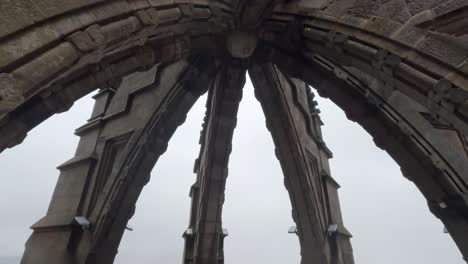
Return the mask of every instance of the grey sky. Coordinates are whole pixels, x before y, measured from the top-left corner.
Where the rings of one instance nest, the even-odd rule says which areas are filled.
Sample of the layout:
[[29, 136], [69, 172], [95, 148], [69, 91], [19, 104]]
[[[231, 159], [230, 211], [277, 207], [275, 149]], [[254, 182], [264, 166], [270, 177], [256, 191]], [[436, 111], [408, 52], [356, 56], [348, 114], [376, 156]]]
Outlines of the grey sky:
[[[332, 162], [332, 174], [341, 185], [340, 195], [345, 224], [354, 235], [352, 240], [356, 264], [441, 264], [463, 264], [462, 257], [449, 235], [441, 233], [444, 225], [429, 212], [424, 198], [414, 186], [402, 176], [397, 165], [386, 153], [375, 147], [370, 136], [358, 125], [347, 120], [343, 113], [328, 100], [318, 99], [324, 122], [324, 136], [328, 146], [335, 153]], [[231, 232], [225, 241], [226, 263], [269, 263], [273, 264], [299, 263], [299, 244], [296, 237], [287, 233], [289, 226], [293, 225], [288, 195], [283, 185], [283, 176], [273, 151], [273, 143], [267, 130], [259, 103], [255, 100], [250, 82], [248, 82], [240, 108], [238, 125], [235, 132], [223, 216], [224, 226]], [[58, 174], [55, 167], [73, 155], [78, 139], [73, 133], [74, 129], [84, 123], [89, 116], [93, 102], [89, 96], [77, 103], [68, 113], [55, 116], [32, 131], [23, 144], [0, 154], [1, 182], [0, 191], [0, 256], [20, 256], [30, 232], [28, 227], [45, 214]], [[205, 106], [204, 100], [200, 100], [192, 110], [186, 122], [176, 133], [170, 143], [168, 150], [153, 170], [152, 179], [145, 189], [137, 205], [137, 213], [129, 223], [136, 230], [125, 233], [116, 262], [117, 264], [136, 263], [144, 264], [157, 263], [181, 263], [183, 244], [181, 236], [188, 223], [190, 201], [188, 192], [195, 179], [192, 169], [194, 160], [198, 154], [198, 139]]]

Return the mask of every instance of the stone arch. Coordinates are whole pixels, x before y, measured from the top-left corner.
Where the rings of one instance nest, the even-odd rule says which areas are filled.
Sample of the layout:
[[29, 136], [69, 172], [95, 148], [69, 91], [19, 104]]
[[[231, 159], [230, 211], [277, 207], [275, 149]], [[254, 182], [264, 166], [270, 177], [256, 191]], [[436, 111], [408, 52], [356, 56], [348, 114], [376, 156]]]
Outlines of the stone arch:
[[3, 19], [7, 21], [0, 38], [1, 59], [0, 66], [0, 132], [3, 136], [0, 143], [0, 151], [18, 144], [25, 138], [28, 131], [52, 115], [68, 110], [76, 100], [98, 88], [117, 87], [123, 77], [133, 72], [147, 69], [158, 63], [175, 61], [186, 58], [191, 54], [209, 50], [213, 57], [217, 54], [216, 40], [229, 26], [231, 5], [218, 1], [194, 3], [190, 1], [111, 1], [89, 0], [91, 1], [54, 1], [34, 5], [24, 2], [14, 5], [14, 1], [5, 2], [5, 8], [16, 6], [15, 12], [7, 13]]
[[[276, 63], [288, 78], [297, 78], [313, 86], [323, 95], [329, 97], [347, 113], [348, 117], [362, 125], [374, 138], [376, 144], [387, 151], [400, 165], [405, 176], [414, 182], [426, 197], [432, 212], [443, 221], [466, 259], [468, 255], [468, 222], [467, 138], [468, 132], [468, 48], [465, 29], [468, 23], [463, 19], [468, 4], [458, 0], [376, 0], [322, 0], [260, 1], [249, 9], [247, 2], [232, 0], [126, 0], [110, 1], [96, 0], [74, 1], [70, 0], [30, 1], [7, 0], [1, 3], [3, 26], [0, 30], [0, 150], [21, 143], [28, 131], [52, 115], [69, 109], [74, 101], [98, 88], [105, 92], [99, 94], [113, 93], [122, 84], [122, 79], [138, 71], [145, 71], [156, 65], [166, 66], [174, 62], [187, 60], [191, 62], [200, 54], [210, 57], [203, 62], [216, 67], [226, 62], [225, 38], [235, 29], [253, 31], [258, 38], [257, 58], [249, 63]], [[72, 160], [71, 165], [94, 159], [91, 155]], [[94, 127], [98, 122], [82, 128], [79, 133]], [[118, 146], [122, 138], [116, 138], [114, 143]], [[62, 168], [70, 168], [70, 163]], [[188, 91], [197, 94], [201, 91]]]
[[466, 136], [449, 126], [445, 127], [442, 123], [436, 122], [427, 115], [428, 110], [399, 92], [388, 98], [379, 85], [374, 85], [373, 79], [353, 68], [349, 69], [344, 68], [318, 55], [312, 60], [297, 59], [287, 54], [272, 50], [269, 57], [291, 76], [303, 80], [317, 90], [319, 94], [330, 99], [345, 112], [349, 119], [360, 124], [373, 138], [377, 146], [388, 152], [391, 157], [398, 163], [405, 177], [414, 182], [426, 198], [431, 212], [443, 221], [465, 258], [467, 245], [465, 233], [468, 227], [466, 202], [468, 166], [464, 161], [468, 155], [466, 147]]
[[159, 158], [167, 150], [168, 142], [175, 131], [185, 120], [187, 113], [196, 101], [208, 88], [213, 77], [212, 67], [193, 67], [199, 62], [203, 65], [210, 65], [209, 61], [204, 61], [200, 58], [193, 58], [189, 61], [184, 60], [173, 63], [155, 66], [143, 73], [137, 73], [125, 78], [117, 91], [112, 89], [103, 89], [94, 97], [96, 103], [91, 117], [86, 124], [76, 130], [76, 134], [81, 137], [74, 157], [59, 166], [60, 176], [46, 215], [32, 226], [33, 233], [26, 244], [26, 249], [21, 263], [113, 263], [122, 236], [128, 221], [134, 214], [136, 202], [144, 186], [150, 179], [150, 172]]
[[[340, 106], [351, 120], [358, 122], [373, 136], [377, 145], [387, 151], [400, 165], [405, 176], [415, 183], [428, 200], [430, 210], [443, 221], [466, 259], [466, 238], [461, 234], [466, 232], [467, 220], [467, 150], [466, 145], [467, 126], [466, 109], [468, 100], [467, 79], [468, 46], [461, 30], [456, 30], [462, 23], [459, 19], [447, 20], [447, 14], [463, 13], [467, 5], [453, 1], [390, 1], [380, 4], [375, 1], [324, 1], [320, 11], [307, 9], [306, 1], [281, 4], [266, 23], [268, 28], [262, 37], [270, 60], [279, 65], [292, 76], [304, 80]], [[395, 16], [406, 10], [410, 12], [404, 18]]]
[[399, 91], [418, 103], [428, 108], [435, 118], [443, 120], [464, 133], [468, 135], [466, 108], [466, 101], [468, 97], [468, 91], [466, 87], [468, 72], [466, 68], [468, 61], [468, 46], [465, 40], [449, 35], [423, 29], [410, 23], [402, 23], [375, 15], [369, 14], [358, 16], [351, 15], [349, 9], [346, 13], [325, 10], [321, 13], [314, 15], [305, 15], [294, 10], [285, 9], [277, 12], [268, 22], [269, 28], [262, 38], [265, 42], [282, 50], [294, 53], [307, 59], [313, 59], [316, 54], [324, 57], [343, 67], [353, 67], [381, 81], [389, 94], [395, 91]]

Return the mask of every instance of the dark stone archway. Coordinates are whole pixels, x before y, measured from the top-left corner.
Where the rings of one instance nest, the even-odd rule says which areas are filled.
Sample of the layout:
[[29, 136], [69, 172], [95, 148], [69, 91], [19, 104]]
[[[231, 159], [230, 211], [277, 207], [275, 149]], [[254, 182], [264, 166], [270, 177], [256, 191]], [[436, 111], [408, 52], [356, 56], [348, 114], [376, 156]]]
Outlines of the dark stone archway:
[[350, 119], [360, 124], [374, 139], [376, 145], [387, 151], [400, 166], [405, 176], [416, 184], [427, 200], [431, 211], [443, 222], [466, 259], [468, 255], [468, 133], [468, 2], [455, 0], [179, 0], [80, 0], [51, 0], [47, 1], [7, 0], [0, 3], [0, 85], [0, 151], [21, 143], [31, 129], [54, 114], [66, 111], [82, 96], [99, 89], [91, 120], [75, 132], [82, 138], [74, 158], [60, 166], [61, 174], [47, 215], [33, 226], [34, 232], [27, 244], [22, 263], [112, 263], [126, 223], [133, 213], [135, 203], [151, 169], [164, 151], [172, 134], [200, 95], [209, 90], [206, 120], [201, 139], [202, 148], [195, 167], [198, 179], [192, 190], [193, 203], [191, 225], [186, 233], [185, 263], [223, 263], [221, 214], [232, 133], [236, 123], [236, 113], [246, 70], [250, 73], [276, 147], [293, 207], [293, 217], [297, 225], [303, 263], [353, 263], [349, 233], [344, 226], [339, 208], [336, 186], [327, 166], [331, 155], [321, 137], [320, 121], [309, 85], [342, 108]]

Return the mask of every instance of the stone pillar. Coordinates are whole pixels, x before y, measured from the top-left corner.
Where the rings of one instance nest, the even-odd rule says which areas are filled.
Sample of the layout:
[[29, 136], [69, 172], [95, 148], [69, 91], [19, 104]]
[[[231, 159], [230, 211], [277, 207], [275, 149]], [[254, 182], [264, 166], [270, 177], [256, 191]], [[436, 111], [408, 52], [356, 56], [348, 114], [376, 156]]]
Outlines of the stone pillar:
[[164, 66], [158, 65], [143, 73], [136, 73], [124, 78], [119, 87], [102, 89], [95, 97], [96, 102], [93, 113], [87, 124], [77, 129], [76, 134], [81, 137], [75, 156], [58, 167], [61, 173], [46, 216], [32, 226], [34, 231], [27, 243], [25, 252], [21, 264], [112, 264], [127, 223], [134, 213], [135, 204], [142, 189], [149, 180], [151, 170], [162, 153], [166, 150], [168, 141], [176, 129], [184, 120], [188, 111], [198, 98], [208, 87], [211, 77], [209, 71], [199, 71], [196, 59], [189, 61], [182, 61]]
[[242, 89], [245, 83], [246, 71], [240, 60], [235, 60], [221, 69], [209, 91], [206, 114], [200, 139], [201, 148], [199, 156], [195, 163], [194, 170], [197, 175], [196, 183], [192, 186], [190, 194], [192, 201], [192, 206], [189, 227], [184, 234], [185, 241], [184, 264], [224, 264], [224, 254], [223, 249], [224, 239], [227, 235], [227, 230], [222, 228], [222, 208], [224, 201], [224, 194], [226, 179], [228, 175], [228, 165], [234, 129], [237, 123], [237, 113], [242, 94]]
[[[302, 259], [301, 263], [307, 264], [314, 263], [353, 263], [351, 262], [336, 262], [334, 258], [344, 250], [342, 244], [338, 244], [332, 235], [329, 235], [329, 228], [336, 225], [343, 233], [347, 232], [343, 225], [336, 189], [327, 184], [327, 180], [323, 175], [330, 175], [328, 159], [332, 157], [332, 154], [323, 141], [320, 127], [322, 123], [318, 115], [319, 113], [309, 87], [303, 82], [287, 76], [271, 63], [261, 61], [257, 58], [248, 70], [254, 85], [256, 95], [261, 104], [266, 117], [266, 124], [272, 135], [276, 148], [276, 154], [280, 162], [285, 178], [285, 186], [289, 193], [293, 209], [293, 218], [297, 226], [297, 234], [300, 240]], [[352, 253], [348, 247], [346, 259], [352, 259]]]

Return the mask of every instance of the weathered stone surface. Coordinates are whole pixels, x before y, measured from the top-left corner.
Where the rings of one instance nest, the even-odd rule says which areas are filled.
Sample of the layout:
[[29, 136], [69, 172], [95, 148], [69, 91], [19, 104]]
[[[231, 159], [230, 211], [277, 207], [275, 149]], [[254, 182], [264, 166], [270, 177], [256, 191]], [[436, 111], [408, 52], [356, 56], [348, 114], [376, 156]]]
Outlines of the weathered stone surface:
[[256, 36], [242, 32], [235, 31], [231, 35], [227, 37], [227, 48], [231, 55], [235, 58], [247, 58], [251, 56], [254, 52], [257, 45], [258, 40]]
[[[332, 155], [323, 143], [321, 132], [322, 123], [318, 114], [319, 112], [307, 85], [301, 81], [287, 77], [273, 63], [260, 63], [252, 65], [249, 70], [255, 89], [255, 93], [262, 106], [266, 119], [267, 127], [271, 132], [276, 148], [276, 155], [280, 162], [285, 178], [285, 186], [289, 193], [293, 210], [292, 214], [297, 226], [297, 232], [301, 247], [302, 263], [342, 263], [350, 264], [354, 263], [351, 247], [349, 240], [351, 236], [344, 226], [340, 210], [337, 191], [339, 187], [330, 175], [328, 160]], [[337, 242], [342, 234], [334, 233], [327, 235], [327, 229], [333, 225], [340, 226], [347, 238], [341, 244]], [[331, 180], [334, 184], [328, 185]], [[347, 251], [346, 255], [343, 251]]]
[[408, 7], [405, 0], [391, 0], [389, 1], [383, 2], [381, 7], [379, 10], [378, 15], [383, 17], [387, 19], [394, 20], [400, 23], [404, 23], [409, 20], [412, 16]]
[[191, 189], [190, 194], [192, 200], [191, 213], [188, 230], [184, 234], [185, 244], [183, 264], [200, 263], [208, 263], [219, 264], [224, 263], [223, 239], [228, 235], [222, 225], [222, 207], [224, 200], [225, 183], [228, 176], [228, 165], [234, 129], [237, 124], [237, 113], [242, 95], [242, 89], [245, 83], [246, 69], [239, 61], [233, 61], [231, 65], [226, 65], [220, 71], [215, 81], [209, 90], [205, 120], [200, 139], [201, 150], [193, 170], [197, 175], [197, 179]]
[[410, 11], [413, 15], [418, 13], [432, 8], [444, 3], [445, 2], [447, 2], [447, 0], [408, 0], [407, 3], [408, 7]]
[[[148, 175], [160, 155], [166, 150], [168, 141], [175, 129], [184, 121], [186, 113], [200, 95], [200, 91], [207, 90], [212, 72], [209, 67], [203, 72], [192, 69], [186, 61], [159, 68], [157, 72], [150, 70], [156, 76], [150, 84], [136, 94], [136, 89], [132, 84], [124, 82], [114, 96], [108, 96], [106, 100], [98, 100], [89, 123], [78, 130], [81, 138], [75, 157], [60, 166], [61, 173], [47, 215], [33, 226], [34, 232], [26, 247], [22, 263], [65, 263], [71, 262], [112, 263], [125, 226], [130, 217], [139, 194], [148, 180]], [[90, 220], [93, 229], [84, 231], [74, 227], [73, 219], [77, 216], [83, 216]], [[115, 105], [113, 98], [126, 98], [129, 102], [124, 102], [128, 107], [117, 115], [109, 106]], [[64, 247], [47, 250], [41, 247], [41, 241], [47, 240], [50, 244], [56, 235]], [[115, 184], [125, 179], [127, 184]], [[115, 93], [109, 89], [101, 93]], [[126, 159], [127, 155], [132, 155], [133, 159]], [[112, 200], [107, 196], [112, 194]]]
[[[388, 152], [401, 167], [405, 176], [416, 184], [429, 201], [438, 201], [451, 200], [452, 195], [464, 199], [468, 184], [466, 161], [468, 156], [463, 141], [463, 134], [438, 121], [437, 117], [431, 117], [430, 110], [406, 97], [394, 89], [355, 69], [351, 70], [341, 69], [332, 62], [318, 56], [307, 64], [280, 54], [276, 54], [271, 58], [283, 69], [290, 74], [304, 80], [318, 90], [321, 95], [329, 98], [344, 110], [348, 118], [362, 125], [374, 139], [376, 145]], [[467, 219], [463, 212], [465, 207], [456, 201], [457, 205], [452, 211], [433, 211], [447, 226], [451, 226], [451, 234], [462, 252], [466, 252], [466, 245], [464, 236], [467, 226], [462, 224]]]
[[[153, 165], [166, 148], [170, 136], [198, 96], [208, 89], [210, 80], [216, 80], [211, 93], [222, 96], [209, 104], [220, 111], [207, 117], [205, 131], [219, 131], [202, 139], [202, 150], [196, 168], [199, 177], [214, 182], [210, 193], [197, 191], [200, 186], [194, 185], [193, 194], [210, 197], [222, 204], [224, 181], [237, 108], [243, 72], [248, 65], [252, 73], [258, 97], [262, 104], [285, 176], [285, 183], [294, 205], [293, 216], [301, 239], [303, 263], [353, 264], [349, 234], [342, 221], [336, 188], [340, 187], [332, 180], [327, 159], [332, 156], [321, 137], [319, 112], [305, 83], [311, 84], [322, 95], [328, 97], [343, 109], [349, 118], [363, 126], [373, 137], [376, 145], [387, 151], [400, 166], [405, 176], [416, 184], [426, 198], [433, 214], [442, 220], [466, 259], [468, 255], [468, 218], [467, 139], [468, 131], [468, 4], [463, 0], [314, 0], [307, 1], [248, 0], [113, 0], [109, 1], [95, 0], [0, 0], [0, 151], [19, 144], [31, 129], [55, 113], [67, 111], [80, 97], [100, 88], [92, 118], [75, 132], [82, 137], [75, 157], [61, 166], [61, 175], [47, 215], [34, 226], [34, 232], [28, 243], [22, 264], [37, 263], [112, 263], [125, 224], [134, 211], [134, 205]], [[186, 235], [186, 263], [224, 263], [222, 248], [225, 233], [221, 227], [220, 209], [193, 196], [195, 209], [204, 212]], [[75, 216], [87, 216], [94, 230], [81, 231], [73, 221]], [[207, 145], [215, 145], [224, 158], [223, 163], [208, 154]], [[329, 239], [323, 233], [331, 224], [336, 225], [336, 235]], [[128, 178], [127, 184], [110, 184], [121, 178]], [[311, 182], [305, 190], [300, 183], [306, 180]], [[225, 71], [234, 64], [240, 71]], [[204, 215], [217, 218], [214, 225]], [[102, 207], [105, 213], [97, 213]]]

